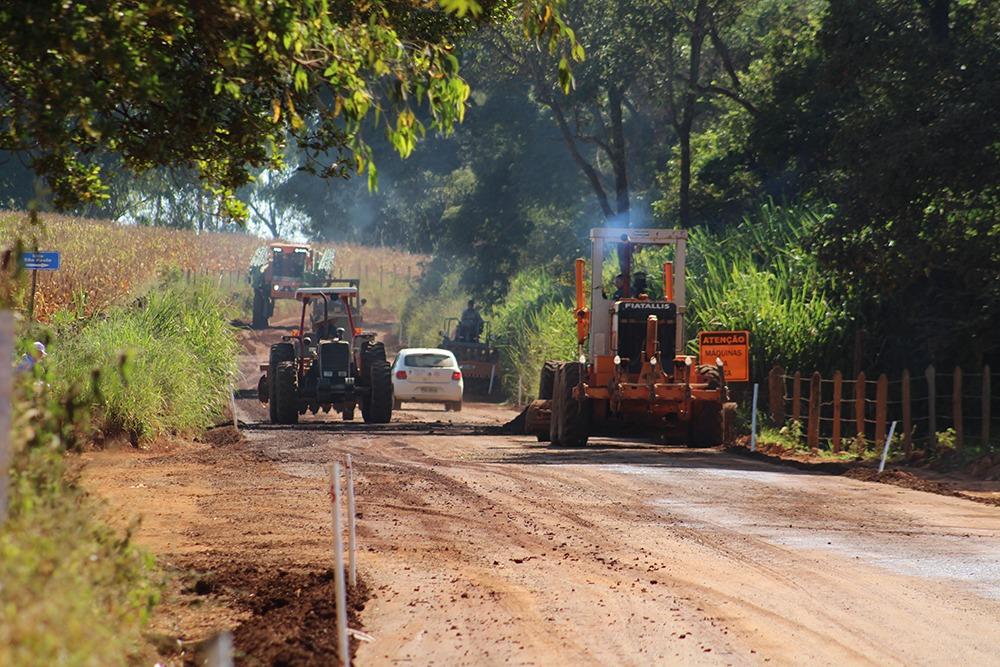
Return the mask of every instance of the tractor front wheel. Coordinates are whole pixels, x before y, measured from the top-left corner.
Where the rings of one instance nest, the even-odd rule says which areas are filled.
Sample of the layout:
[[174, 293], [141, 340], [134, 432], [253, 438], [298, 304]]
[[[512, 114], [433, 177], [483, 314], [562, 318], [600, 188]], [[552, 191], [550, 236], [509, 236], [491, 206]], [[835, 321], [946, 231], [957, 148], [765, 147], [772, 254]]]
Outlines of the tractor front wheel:
[[295, 361], [283, 361], [278, 364], [276, 369], [272, 395], [270, 399], [274, 407], [274, 415], [273, 422], [279, 424], [297, 424], [299, 415], [298, 404], [297, 370]]
[[276, 385], [277, 370], [278, 366], [281, 362], [294, 361], [295, 357], [295, 351], [293, 345], [287, 342], [273, 344], [270, 349], [268, 370], [267, 375], [267, 384], [268, 406], [269, 418], [272, 423], [279, 423], [277, 418]]
[[552, 404], [550, 426], [550, 439], [553, 446], [580, 447], [586, 445], [589, 435], [589, 402], [586, 398], [578, 399], [573, 395], [573, 389], [581, 384], [585, 371], [584, 366], [577, 362], [571, 362], [562, 365], [556, 369], [554, 374]]
[[252, 317], [252, 328], [257, 329], [264, 329], [268, 327], [269, 310], [268, 297], [261, 289], [254, 289]]

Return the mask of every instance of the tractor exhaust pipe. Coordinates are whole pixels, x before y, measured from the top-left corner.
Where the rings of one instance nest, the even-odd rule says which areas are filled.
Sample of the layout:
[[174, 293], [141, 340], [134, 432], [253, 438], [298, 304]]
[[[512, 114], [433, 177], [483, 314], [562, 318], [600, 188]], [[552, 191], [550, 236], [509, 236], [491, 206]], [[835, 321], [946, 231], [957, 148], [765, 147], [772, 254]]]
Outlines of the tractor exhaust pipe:
[[653, 359], [657, 351], [658, 343], [657, 337], [658, 319], [655, 315], [649, 315], [647, 319], [645, 354], [647, 360]]

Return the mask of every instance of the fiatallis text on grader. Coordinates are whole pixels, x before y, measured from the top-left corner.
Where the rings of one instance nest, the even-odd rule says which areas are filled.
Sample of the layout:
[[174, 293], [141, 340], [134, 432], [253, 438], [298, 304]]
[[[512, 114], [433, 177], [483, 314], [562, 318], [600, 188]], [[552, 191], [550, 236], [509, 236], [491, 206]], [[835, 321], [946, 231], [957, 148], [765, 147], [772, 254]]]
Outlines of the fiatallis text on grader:
[[[591, 435], [654, 434], [680, 445], [711, 446], [732, 440], [735, 404], [730, 402], [723, 362], [697, 364], [692, 356], [684, 355], [685, 273], [686, 230], [620, 229], [592, 229], [591, 296], [589, 307], [585, 299], [585, 260], [577, 259], [575, 268], [577, 333], [579, 361], [546, 362], [542, 371], [538, 399], [528, 407], [525, 417], [526, 432], [561, 446], [583, 446]], [[644, 290], [634, 294], [632, 258], [638, 247], [674, 245], [674, 261], [663, 264], [664, 300], [651, 299]], [[620, 267], [620, 292], [608, 298], [602, 284], [602, 270], [606, 253], [616, 248]], [[589, 338], [589, 359], [582, 351]]]

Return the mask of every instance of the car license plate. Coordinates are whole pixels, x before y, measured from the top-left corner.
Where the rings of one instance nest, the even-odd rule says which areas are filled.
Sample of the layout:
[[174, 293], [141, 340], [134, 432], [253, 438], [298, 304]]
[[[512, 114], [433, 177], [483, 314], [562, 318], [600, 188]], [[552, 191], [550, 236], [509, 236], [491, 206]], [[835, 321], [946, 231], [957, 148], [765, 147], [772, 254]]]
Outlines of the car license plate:
[[436, 387], [428, 387], [424, 386], [426, 387], [419, 387], [419, 390], [426, 393], [437, 393], [439, 389]]

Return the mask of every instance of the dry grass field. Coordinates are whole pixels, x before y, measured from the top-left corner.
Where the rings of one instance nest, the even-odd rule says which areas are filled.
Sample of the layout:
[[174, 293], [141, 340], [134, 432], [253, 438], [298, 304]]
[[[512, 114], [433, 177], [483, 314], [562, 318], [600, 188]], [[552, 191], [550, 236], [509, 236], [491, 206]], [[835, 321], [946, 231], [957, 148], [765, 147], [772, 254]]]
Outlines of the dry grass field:
[[[20, 240], [28, 249], [59, 250], [62, 254], [62, 267], [56, 272], [39, 272], [35, 311], [38, 318], [44, 321], [61, 308], [72, 308], [86, 315], [98, 312], [135, 294], [153, 281], [160, 272], [170, 269], [209, 275], [218, 274], [233, 283], [246, 273], [252, 252], [268, 240], [235, 231], [231, 233], [201, 233], [163, 228], [127, 226], [105, 221], [44, 214], [35, 226], [25, 212], [0, 212], [0, 248], [8, 249]], [[336, 244], [337, 258], [335, 273], [340, 276], [362, 277], [364, 294], [376, 306], [397, 312], [410, 289], [402, 289], [418, 276], [424, 257], [386, 248]]]

